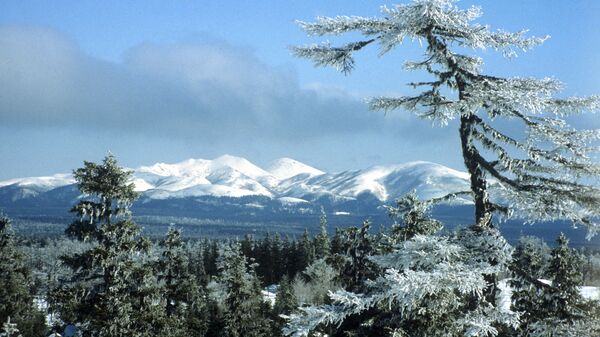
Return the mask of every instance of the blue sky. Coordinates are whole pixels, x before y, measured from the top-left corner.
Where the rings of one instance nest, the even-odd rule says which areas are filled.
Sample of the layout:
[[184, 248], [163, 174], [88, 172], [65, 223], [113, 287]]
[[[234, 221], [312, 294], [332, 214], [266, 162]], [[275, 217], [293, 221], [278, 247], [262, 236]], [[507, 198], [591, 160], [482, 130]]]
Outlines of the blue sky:
[[[310, 21], [318, 15], [378, 15], [380, 5], [390, 5], [395, 2], [363, 1], [91, 1], [36, 1], [20, 0], [0, 2], [0, 155], [0, 179], [65, 172], [80, 166], [83, 160], [98, 160], [109, 150], [116, 154], [122, 164], [132, 167], [159, 162], [175, 162], [190, 158], [213, 158], [225, 153], [242, 156], [262, 166], [279, 157], [291, 157], [328, 171], [334, 171], [415, 160], [430, 160], [462, 170], [456, 127], [436, 128], [401, 111], [385, 114], [367, 111], [361, 98], [373, 95], [402, 93], [415, 74], [405, 72], [401, 66], [403, 60], [420, 56], [420, 45], [408, 43], [380, 59], [375, 48], [359, 55], [355, 72], [346, 77], [330, 69], [314, 68], [308, 61], [291, 57], [288, 46], [318, 42], [322, 39], [308, 38], [294, 23], [295, 19]], [[552, 35], [545, 44], [512, 60], [506, 60], [492, 51], [482, 51], [486, 72], [499, 75], [554, 76], [566, 84], [565, 94], [587, 95], [600, 93], [600, 0], [465, 1], [458, 6], [481, 5], [484, 15], [478, 22], [508, 30], [530, 29], [532, 35]], [[581, 125], [600, 127], [598, 115], [582, 117]]]

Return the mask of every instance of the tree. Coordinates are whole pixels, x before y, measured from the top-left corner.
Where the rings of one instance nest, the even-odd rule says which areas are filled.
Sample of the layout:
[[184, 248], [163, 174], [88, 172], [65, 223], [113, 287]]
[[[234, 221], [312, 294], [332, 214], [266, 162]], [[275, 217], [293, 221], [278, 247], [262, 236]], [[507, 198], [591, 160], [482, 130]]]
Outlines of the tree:
[[528, 326], [528, 335], [535, 336], [595, 336], [600, 335], [600, 323], [598, 317], [600, 306], [597, 302], [593, 301], [588, 302], [584, 300], [579, 292], [579, 288], [582, 284], [582, 274], [579, 268], [583, 261], [577, 252], [568, 246], [568, 240], [565, 235], [561, 233], [557, 240], [557, 246], [552, 249], [551, 256], [547, 270], [547, 274], [550, 278], [551, 284], [532, 281], [541, 291], [540, 305], [531, 310], [537, 319]]
[[119, 167], [114, 156], [110, 154], [104, 158], [102, 164], [84, 161], [84, 167], [74, 170], [73, 175], [82, 194], [89, 197], [80, 201], [70, 211], [79, 217], [66, 229], [66, 234], [84, 241], [94, 238], [99, 235], [100, 227], [105, 224], [109, 226], [114, 218], [128, 215], [131, 204], [138, 198], [138, 193], [134, 189], [134, 185], [129, 181], [133, 173]]
[[181, 336], [202, 336], [204, 331], [206, 331], [206, 307], [204, 301], [205, 294], [203, 290], [199, 285], [198, 280], [190, 271], [188, 261], [182, 249], [183, 244], [180, 230], [170, 227], [164, 240], [161, 241], [160, 246], [162, 249], [161, 257], [157, 263], [156, 270], [159, 280], [162, 284], [161, 294], [164, 299], [165, 307], [165, 315], [169, 318], [171, 322], [175, 321], [181, 323]]
[[151, 268], [141, 262], [150, 245], [148, 240], [140, 236], [141, 229], [131, 218], [129, 207], [137, 196], [130, 179], [132, 172], [124, 170], [118, 166], [114, 157], [109, 154], [101, 164], [84, 161], [84, 167], [74, 171], [74, 176], [82, 193], [87, 196], [71, 210], [80, 217], [67, 229], [67, 233], [80, 239], [92, 242], [92, 247], [82, 252], [62, 257], [63, 262], [73, 270], [73, 275], [52, 293], [53, 304], [64, 321], [79, 324], [84, 336], [140, 336], [153, 334], [161, 325], [154, 321], [161, 315], [153, 303], [160, 299], [153, 284], [155, 280]]
[[320, 222], [319, 223], [320, 232], [315, 236], [314, 241], [315, 256], [317, 260], [318, 259], [327, 258], [330, 254], [330, 241], [329, 236], [327, 230], [327, 217], [323, 208], [321, 208]]
[[292, 285], [290, 280], [287, 275], [283, 275], [283, 276], [277, 289], [277, 291], [273, 310], [276, 316], [283, 315], [287, 315], [293, 312], [297, 309], [298, 305], [298, 301], [293, 291]]
[[513, 259], [510, 266], [512, 277], [510, 281], [510, 285], [512, 289], [511, 302], [513, 311], [521, 313], [519, 328], [520, 333], [525, 334], [528, 330], [529, 325], [546, 317], [546, 314], [540, 310], [544, 306], [542, 293], [543, 289], [540, 287], [541, 279], [545, 278], [549, 260], [550, 250], [542, 240], [534, 237], [522, 237], [513, 254]]
[[[518, 321], [514, 313], [504, 310], [485, 300], [484, 293], [487, 287], [486, 276], [505, 270], [512, 252], [509, 246], [497, 230], [493, 229], [481, 233], [470, 227], [449, 236], [417, 235], [408, 240], [397, 243], [385, 254], [368, 256], [368, 260], [385, 273], [375, 275], [374, 279], [363, 279], [358, 292], [339, 290], [329, 294], [330, 304], [299, 308], [299, 313], [290, 315], [289, 323], [284, 329], [284, 334], [296, 337], [309, 336], [311, 332], [324, 332], [334, 326], [349, 330], [340, 330], [330, 335], [374, 336], [495, 336], [509, 327], [515, 327]], [[487, 254], [481, 254], [484, 248]]]
[[372, 225], [366, 220], [360, 228], [354, 227], [347, 228], [342, 231], [343, 239], [342, 247], [344, 252], [343, 256], [345, 260], [340, 273], [345, 289], [349, 291], [360, 292], [364, 287], [365, 280], [374, 278], [377, 274], [377, 267], [370, 259], [371, 256], [376, 254], [376, 241], [375, 243], [373, 237], [369, 232]]
[[[425, 43], [425, 59], [405, 63], [407, 70], [422, 70], [434, 78], [429, 81], [409, 83], [415, 89], [424, 88], [422, 92], [401, 97], [375, 97], [368, 102], [372, 109], [385, 111], [403, 109], [416, 113], [420, 117], [444, 125], [453, 119], [459, 119], [459, 132], [463, 160], [470, 177], [470, 190], [457, 191], [440, 199], [463, 195], [471, 197], [475, 206], [473, 226], [446, 239], [417, 235], [412, 227], [398, 228], [401, 235], [408, 239], [380, 259], [373, 258], [385, 273], [372, 283], [366, 293], [339, 292], [332, 295], [334, 306], [303, 308], [304, 314], [293, 317], [288, 334], [303, 335], [324, 324], [339, 323], [352, 314], [361, 313], [370, 308], [379, 308], [388, 313], [403, 313], [389, 329], [398, 334], [415, 333], [461, 335], [498, 335], [503, 326], [515, 326], [515, 316], [500, 309], [496, 301], [498, 273], [505, 271], [510, 259], [511, 249], [494, 226], [493, 215], [516, 216], [531, 221], [566, 219], [586, 227], [591, 237], [599, 227], [594, 221], [600, 214], [600, 189], [590, 181], [600, 176], [600, 168], [589, 155], [598, 149], [592, 146], [600, 136], [597, 130], [579, 130], [569, 127], [564, 118], [571, 114], [600, 108], [600, 97], [556, 98], [562, 84], [553, 79], [507, 78], [482, 74], [482, 60], [475, 55], [462, 54], [463, 48], [500, 50], [507, 56], [515, 55], [515, 49], [527, 50], [542, 43], [547, 38], [525, 37], [524, 31], [513, 33], [491, 30], [474, 22], [482, 13], [476, 6], [465, 10], [456, 7], [453, 0], [416, 0], [409, 4], [382, 8], [383, 17], [319, 17], [315, 23], [298, 22], [309, 35], [339, 35], [356, 32], [366, 38], [337, 47], [328, 43], [294, 48], [296, 56], [312, 59], [319, 66], [332, 66], [347, 74], [354, 68], [353, 53], [378, 42], [384, 55], [407, 39], [418, 40]], [[411, 206], [414, 212], [403, 211], [403, 215], [423, 224], [422, 211], [414, 207], [418, 202]], [[440, 290], [441, 297], [432, 296], [431, 289]], [[403, 260], [408, 256], [415, 256], [413, 261]], [[450, 252], [461, 251], [460, 257]]]
[[442, 229], [442, 223], [430, 217], [428, 213], [431, 206], [437, 202], [449, 199], [454, 196], [447, 196], [442, 199], [433, 199], [426, 202], [420, 201], [417, 196], [416, 191], [413, 191], [397, 201], [397, 207], [388, 207], [388, 211], [390, 216], [394, 221], [392, 228], [391, 242], [394, 243], [408, 240], [417, 235], [432, 235]]
[[549, 295], [547, 299], [546, 307], [556, 310], [555, 316], [560, 319], [572, 321], [576, 315], [574, 305], [582, 300], [578, 287], [582, 285], [582, 274], [580, 268], [582, 261], [578, 253], [568, 246], [568, 240], [562, 232], [557, 240], [557, 246], [552, 251], [548, 271], [552, 279], [552, 286], [549, 290]]
[[[497, 211], [507, 215], [515, 214], [531, 220], [567, 219], [587, 227], [592, 235], [599, 226], [592, 220], [600, 214], [600, 190], [592, 184], [586, 184], [586, 177], [596, 178], [600, 173], [600, 166], [587, 156], [597, 149], [589, 145], [600, 137], [600, 133], [595, 130], [580, 131], [569, 127], [563, 117], [571, 114], [600, 108], [600, 100], [598, 96], [561, 98], [554, 97], [563, 86], [556, 79], [508, 78], [486, 75], [481, 70], [483, 62], [479, 57], [463, 54], [461, 48], [483, 49], [488, 48], [502, 51], [505, 56], [514, 56], [516, 49], [527, 50], [542, 43], [547, 38], [525, 37], [523, 32], [492, 31], [487, 27], [472, 22], [482, 14], [480, 8], [474, 7], [464, 10], [454, 6], [454, 0], [416, 0], [410, 4], [382, 8], [383, 17], [319, 17], [315, 23], [298, 22], [308, 35], [339, 35], [354, 32], [364, 35], [366, 39], [335, 47], [329, 43], [293, 48], [294, 55], [311, 59], [319, 66], [332, 66], [347, 74], [354, 68], [353, 54], [371, 44], [379, 43], [383, 55], [400, 45], [405, 39], [418, 40], [425, 43], [425, 59], [405, 63], [406, 70], [423, 70], [434, 78], [430, 81], [410, 83], [414, 88], [426, 88], [414, 96], [372, 98], [369, 102], [370, 108], [378, 110], [390, 110], [403, 109], [414, 112], [420, 117], [443, 125], [457, 117], [460, 121], [459, 131], [463, 158], [470, 177], [470, 193], [475, 205], [475, 225], [481, 228], [493, 227], [492, 214]], [[501, 197], [492, 201], [488, 177], [492, 177]], [[509, 130], [504, 130], [498, 122], [501, 118], [513, 123]]]
[[220, 275], [219, 280], [224, 286], [226, 293], [224, 302], [225, 306], [224, 319], [224, 329], [223, 334], [228, 337], [262, 337], [271, 336], [272, 332], [273, 323], [269, 318], [270, 307], [262, 298], [260, 283], [254, 272], [254, 266], [247, 267], [246, 257], [241, 254], [240, 248], [236, 243], [231, 246], [226, 247], [221, 251], [219, 265]]
[[34, 306], [32, 289], [33, 283], [30, 270], [25, 263], [23, 255], [17, 248], [11, 223], [8, 217], [0, 213], [0, 322], [4, 324], [4, 333], [8, 336], [16, 336], [20, 333], [26, 336], [37, 337], [45, 336], [47, 328], [46, 328], [44, 315]]

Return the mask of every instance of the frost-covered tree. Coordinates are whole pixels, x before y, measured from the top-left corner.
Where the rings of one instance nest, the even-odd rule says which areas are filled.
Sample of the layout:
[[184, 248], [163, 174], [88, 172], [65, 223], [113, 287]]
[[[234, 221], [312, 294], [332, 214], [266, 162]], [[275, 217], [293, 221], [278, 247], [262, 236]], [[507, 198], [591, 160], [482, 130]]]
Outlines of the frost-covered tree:
[[[354, 68], [353, 54], [369, 45], [378, 44], [382, 55], [396, 48], [405, 40], [419, 40], [425, 47], [424, 59], [404, 63], [407, 70], [423, 70], [433, 78], [428, 81], [409, 83], [414, 89], [423, 88], [418, 94], [399, 97], [377, 97], [370, 99], [369, 104], [372, 109], [387, 111], [401, 109], [414, 112], [420, 117], [442, 125], [453, 119], [460, 119], [459, 132], [464, 162], [470, 177], [471, 187], [469, 191], [475, 204], [475, 224], [483, 228], [491, 227], [493, 212], [511, 213], [533, 221], [542, 220], [565, 219], [587, 227], [592, 235], [599, 226], [593, 221], [600, 213], [600, 190], [585, 178], [597, 179], [600, 174], [600, 166], [588, 156], [598, 148], [590, 145], [600, 137], [598, 130], [576, 130], [567, 124], [565, 117], [575, 113], [598, 110], [600, 103], [598, 96], [560, 98], [556, 96], [563, 86], [560, 82], [551, 78], [542, 79], [485, 75], [482, 71], [483, 62], [478, 56], [464, 53], [470, 49], [497, 49], [508, 57], [516, 55], [516, 50], [527, 50], [542, 43], [547, 37], [526, 37], [524, 32], [493, 31], [488, 27], [474, 22], [482, 14], [479, 7], [464, 9], [457, 8], [454, 0], [416, 0], [411, 3], [382, 8], [382, 17], [361, 17], [355, 16], [319, 17], [314, 23], [298, 22], [307, 34], [315, 36], [338, 35], [355, 32], [364, 35], [364, 39], [338, 46], [327, 43], [293, 48], [294, 55], [311, 59], [319, 66], [332, 66], [347, 74]], [[492, 179], [499, 197], [490, 196], [490, 183]], [[502, 127], [498, 120], [508, 120], [510, 127]]]
[[530, 280], [540, 291], [539, 306], [530, 309], [529, 312], [533, 313], [532, 321], [524, 332], [529, 336], [600, 336], [600, 323], [598, 319], [600, 304], [595, 301], [587, 301], [582, 298], [578, 288], [582, 285], [582, 274], [579, 268], [582, 261], [578, 253], [568, 246], [568, 240], [565, 235], [561, 233], [557, 240], [557, 246], [552, 249], [550, 261], [546, 273], [552, 283], [547, 284], [538, 280]]
[[206, 329], [207, 322], [206, 321], [207, 315], [205, 301], [205, 293], [198, 280], [189, 270], [189, 261], [183, 251], [183, 244], [180, 230], [170, 227], [165, 238], [159, 243], [162, 250], [160, 258], [156, 266], [156, 271], [158, 275], [158, 279], [161, 283], [161, 287], [160, 291], [165, 303], [165, 313], [170, 322], [179, 322], [182, 337], [191, 335], [200, 336]]
[[73, 171], [74, 177], [82, 194], [87, 197], [78, 202], [71, 210], [78, 218], [67, 228], [66, 234], [84, 241], [95, 238], [99, 233], [100, 227], [105, 224], [110, 225], [113, 220], [120, 216], [128, 216], [131, 204], [137, 199], [138, 194], [134, 189], [134, 185], [129, 181], [133, 173], [119, 167], [114, 156], [110, 154], [103, 159], [101, 164], [85, 161], [83, 167]]
[[413, 191], [397, 201], [397, 207], [388, 207], [388, 212], [390, 216], [394, 221], [390, 241], [394, 243], [408, 240], [417, 235], [432, 235], [439, 231], [442, 227], [442, 223], [439, 221], [430, 217], [428, 213], [431, 206], [440, 200], [433, 199], [425, 202], [418, 199], [416, 191]]
[[58, 311], [63, 322], [79, 323], [83, 336], [137, 336], [150, 335], [157, 332], [152, 330], [160, 325], [153, 322], [160, 316], [154, 303], [160, 299], [153, 284], [154, 278], [151, 268], [141, 262], [150, 245], [148, 240], [140, 236], [141, 228], [131, 219], [129, 207], [137, 196], [133, 184], [129, 180], [131, 173], [118, 166], [115, 158], [109, 154], [101, 164], [85, 162], [84, 167], [74, 171], [74, 176], [81, 191], [86, 197], [72, 209], [80, 217], [68, 228], [68, 233], [92, 243], [89, 249], [63, 257], [63, 262], [73, 271], [72, 275], [53, 291], [51, 298], [52, 307]]
[[483, 300], [486, 287], [485, 276], [503, 270], [505, 266], [498, 264], [492, 266], [487, 258], [482, 260], [479, 252], [471, 247], [482, 247], [482, 241], [495, 247], [496, 259], [506, 261], [510, 256], [510, 250], [500, 235], [484, 236], [467, 229], [452, 237], [418, 235], [397, 245], [392, 252], [370, 258], [386, 273], [366, 283], [364, 292], [358, 293], [341, 290], [329, 294], [332, 304], [299, 308], [301, 313], [290, 315], [290, 320], [284, 331], [287, 335], [298, 337], [342, 324], [350, 317], [361, 317], [361, 323], [351, 334], [357, 336], [497, 336], [501, 326], [517, 326], [517, 316]]
[[330, 241], [327, 229], [328, 224], [327, 221], [327, 217], [325, 212], [323, 208], [321, 208], [321, 213], [320, 217], [319, 226], [320, 232], [314, 237], [314, 243], [315, 255], [317, 259], [326, 258], [330, 255], [331, 250], [330, 245]]
[[364, 281], [372, 278], [376, 276], [377, 266], [370, 260], [370, 256], [376, 254], [376, 243], [373, 236], [370, 233], [371, 225], [369, 221], [365, 221], [361, 227], [352, 227], [342, 230], [342, 240], [343, 254], [341, 254], [344, 259], [340, 272], [341, 279], [345, 289], [351, 291], [361, 291], [364, 287]]
[[270, 307], [262, 298], [260, 283], [254, 271], [254, 265], [248, 266], [246, 257], [241, 254], [240, 247], [235, 244], [223, 249], [220, 255], [219, 268], [220, 272], [219, 281], [224, 287], [225, 291], [224, 308], [224, 330], [220, 334], [221, 336], [232, 337], [266, 337], [272, 335], [273, 323], [269, 317]]
[[[33, 282], [30, 269], [25, 262], [25, 258], [22, 252], [18, 248], [10, 219], [0, 212], [0, 322], [5, 323], [5, 327], [7, 336], [16, 336], [19, 331], [27, 336], [36, 337], [43, 337], [47, 331], [44, 314], [36, 308], [33, 301]], [[15, 330], [10, 330], [13, 325]]]
[[[345, 333], [356, 336], [495, 336], [508, 327], [516, 327], [518, 315], [497, 306], [495, 301], [488, 301], [485, 296], [488, 286], [485, 278], [505, 270], [513, 251], [495, 228], [482, 232], [468, 227], [452, 235], [414, 235], [411, 239], [395, 243], [381, 255], [367, 256], [368, 260], [384, 272], [371, 279], [363, 278], [359, 292], [340, 290], [329, 293], [330, 304], [300, 308], [300, 313], [290, 315], [289, 323], [283, 332], [294, 337], [309, 336], [311, 332], [325, 332], [332, 327], [339, 326], [348, 330], [336, 331], [334, 336], [341, 336]], [[424, 210], [424, 206], [415, 200], [415, 208], [406, 211]]]
[[511, 302], [513, 311], [521, 313], [519, 328], [520, 333], [525, 334], [528, 330], [528, 326], [533, 322], [538, 321], [546, 317], [546, 313], [541, 312], [540, 308], [544, 308], [543, 297], [543, 289], [542, 285], [546, 285], [539, 280], [548, 277], [546, 273], [550, 256], [550, 250], [546, 244], [540, 239], [533, 237], [522, 237], [513, 254], [513, 259], [509, 267], [512, 275], [510, 285], [512, 289]]
[[[513, 33], [493, 30], [474, 21], [482, 14], [478, 6], [460, 10], [453, 0], [416, 0], [409, 4], [383, 7], [381, 17], [319, 17], [315, 23], [298, 22], [309, 35], [318, 36], [358, 33], [366, 38], [339, 46], [327, 43], [293, 48], [295, 55], [311, 59], [319, 66], [332, 66], [347, 74], [354, 68], [353, 54], [369, 45], [379, 44], [382, 55], [396, 48], [406, 39], [417, 40], [424, 45], [425, 56], [422, 60], [405, 62], [406, 70], [420, 70], [431, 76], [432, 80], [410, 83], [416, 93], [400, 97], [376, 97], [369, 100], [370, 108], [377, 110], [408, 110], [420, 117], [442, 125], [458, 118], [463, 161], [470, 176], [470, 189], [452, 194], [470, 195], [475, 206], [474, 225], [448, 238], [416, 235], [412, 227], [396, 228], [407, 241], [400, 241], [389, 253], [373, 259], [386, 274], [366, 283], [370, 287], [363, 293], [337, 292], [330, 295], [333, 302], [331, 306], [303, 308], [304, 313], [292, 317], [286, 333], [301, 336], [324, 325], [338, 324], [351, 315], [375, 308], [392, 317], [377, 333], [398, 336], [462, 335], [479, 336], [498, 335], [505, 326], [516, 326], [516, 315], [498, 307], [497, 275], [507, 269], [512, 251], [494, 226], [493, 215], [516, 216], [531, 221], [565, 219], [588, 228], [589, 236], [599, 228], [594, 221], [600, 214], [600, 190], [592, 183], [600, 174], [600, 166], [589, 156], [598, 149], [593, 146], [600, 136], [597, 130], [576, 130], [568, 125], [565, 118], [574, 113], [599, 110], [599, 97], [556, 97], [562, 85], [554, 79], [510, 78], [487, 75], [482, 72], [483, 61], [474, 53], [468, 56], [464, 51], [489, 48], [501, 51], [507, 56], [515, 56], [518, 49], [527, 50], [542, 43], [547, 38], [525, 37], [525, 31]], [[425, 224], [415, 198], [402, 213], [409, 221]], [[435, 227], [435, 222], [430, 222], [428, 227]]]

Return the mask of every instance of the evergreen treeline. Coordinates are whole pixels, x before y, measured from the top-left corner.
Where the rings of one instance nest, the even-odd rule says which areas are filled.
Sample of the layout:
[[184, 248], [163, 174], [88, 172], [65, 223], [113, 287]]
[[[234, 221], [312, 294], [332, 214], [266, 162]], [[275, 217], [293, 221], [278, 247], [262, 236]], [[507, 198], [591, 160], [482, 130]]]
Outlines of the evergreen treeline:
[[[473, 297], [460, 289], [469, 283], [457, 284], [451, 280], [476, 276], [481, 265], [469, 252], [474, 236], [468, 228], [449, 235], [439, 234], [443, 224], [429, 217], [428, 205], [410, 194], [389, 210], [397, 224], [388, 230], [374, 231], [369, 223], [329, 233], [326, 216], [322, 212], [319, 233], [313, 237], [306, 232], [299, 238], [281, 237], [277, 234], [256, 238], [250, 235], [240, 239], [222, 240], [183, 240], [181, 231], [171, 227], [162, 240], [153, 243], [140, 235], [141, 229], [132, 219], [128, 207], [137, 196], [129, 182], [130, 172], [121, 169], [111, 155], [100, 164], [86, 162], [84, 167], [74, 173], [85, 196], [72, 210], [76, 220], [66, 229], [67, 239], [43, 239], [38, 242], [16, 240], [7, 217], [0, 217], [0, 252], [4, 258], [0, 262], [0, 320], [3, 324], [0, 336], [47, 336], [52, 332], [67, 335], [96, 336], [261, 336], [305, 335], [311, 331], [332, 336], [376, 336], [411, 330], [410, 336], [426, 336], [441, 330], [454, 328], [466, 313], [478, 309]], [[521, 315], [512, 326], [496, 325], [497, 333], [504, 336], [541, 335], [551, 326], [566, 331], [588, 332], [600, 310], [598, 302], [585, 300], [578, 292], [585, 274], [589, 276], [598, 272], [593, 254], [583, 255], [569, 248], [567, 238], [561, 235], [552, 249], [538, 239], [523, 238], [510, 257], [510, 284], [513, 290], [510, 310]], [[391, 265], [408, 264], [418, 272], [437, 268], [437, 258], [455, 265], [440, 275], [439, 284], [429, 284], [428, 273], [419, 274], [418, 285], [435, 291], [415, 301], [416, 313], [393, 310], [365, 301], [359, 311], [352, 307], [372, 296], [392, 296], [381, 276]], [[510, 253], [501, 237], [492, 237], [490, 251], [498, 250], [500, 255]], [[350, 294], [365, 294], [360, 296], [340, 307], [340, 301]], [[466, 268], [468, 272], [455, 274], [457, 268]]]

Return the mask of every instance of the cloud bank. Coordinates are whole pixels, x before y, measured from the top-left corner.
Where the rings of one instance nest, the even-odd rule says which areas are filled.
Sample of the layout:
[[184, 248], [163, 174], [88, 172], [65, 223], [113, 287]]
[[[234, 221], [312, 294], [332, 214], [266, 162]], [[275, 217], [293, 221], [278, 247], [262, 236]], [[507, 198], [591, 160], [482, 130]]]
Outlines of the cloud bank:
[[123, 130], [152, 135], [199, 138], [232, 137], [252, 137], [280, 139], [367, 132], [383, 129], [385, 120], [382, 115], [368, 111], [362, 101], [342, 92], [328, 92], [301, 88], [292, 72], [263, 64], [248, 51], [219, 42], [184, 43], [168, 45], [145, 44], [129, 50], [123, 63], [117, 64], [104, 62], [85, 55], [74, 42], [57, 32], [41, 28], [3, 27], [0, 31], [0, 85], [0, 115], [5, 124], [23, 127], [74, 126], [79, 128]]
[[[166, 44], [142, 44], [127, 51], [122, 63], [106, 62], [88, 55], [72, 40], [60, 32], [45, 27], [0, 26], [0, 141], [11, 145], [0, 149], [0, 153], [7, 161], [4, 174], [8, 177], [52, 173], [56, 170], [67, 171], [85, 159], [93, 160], [109, 150], [122, 155], [132, 165], [197, 157], [211, 158], [226, 153], [244, 156], [261, 162], [288, 155], [328, 170], [361, 168], [376, 164], [421, 160], [451, 164], [457, 151], [454, 127], [437, 129], [405, 112], [387, 114], [369, 111], [362, 99], [342, 90], [314, 85], [303, 88], [291, 67], [277, 67], [263, 63], [250, 50], [236, 47], [222, 41], [206, 40]], [[456, 151], [450, 152], [439, 143], [451, 141]], [[53, 172], [42, 171], [43, 166]]]

